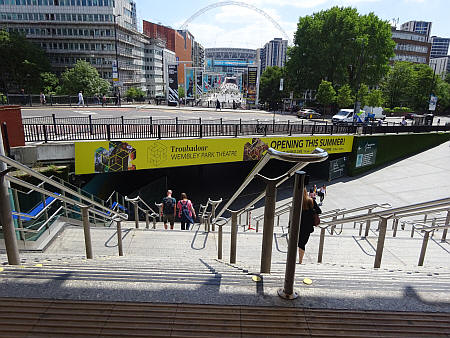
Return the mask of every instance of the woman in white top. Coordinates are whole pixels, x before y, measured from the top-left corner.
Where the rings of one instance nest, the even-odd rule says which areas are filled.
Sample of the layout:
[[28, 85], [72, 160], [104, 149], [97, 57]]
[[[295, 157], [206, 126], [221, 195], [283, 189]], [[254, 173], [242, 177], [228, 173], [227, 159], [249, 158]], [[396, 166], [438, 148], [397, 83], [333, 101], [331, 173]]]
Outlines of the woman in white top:
[[319, 193], [320, 201], [321, 205], [323, 201], [326, 193], [326, 185], [324, 184], [323, 186], [319, 188]]

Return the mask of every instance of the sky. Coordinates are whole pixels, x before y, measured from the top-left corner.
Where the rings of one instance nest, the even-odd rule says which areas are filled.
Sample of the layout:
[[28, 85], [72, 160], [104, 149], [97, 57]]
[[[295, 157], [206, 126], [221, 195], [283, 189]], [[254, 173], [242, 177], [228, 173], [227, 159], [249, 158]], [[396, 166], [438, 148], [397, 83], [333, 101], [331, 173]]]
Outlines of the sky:
[[[373, 12], [382, 19], [391, 22], [396, 21], [400, 24], [411, 20], [426, 21], [432, 21], [432, 35], [450, 38], [450, 0], [445, 0], [244, 0], [240, 1], [264, 12], [249, 8], [233, 5], [222, 6], [206, 11], [192, 20], [187, 28], [205, 48], [224, 47], [259, 48], [269, 41], [276, 37], [284, 37], [282, 31], [278, 29], [272, 20], [278, 24], [292, 42], [297, 23], [299, 18], [335, 6], [349, 6], [356, 7], [361, 15]], [[138, 22], [145, 20], [165, 25], [177, 29], [196, 12], [220, 1], [195, 0], [197, 1], [179, 0], [156, 1], [152, 0], [136, 0]]]

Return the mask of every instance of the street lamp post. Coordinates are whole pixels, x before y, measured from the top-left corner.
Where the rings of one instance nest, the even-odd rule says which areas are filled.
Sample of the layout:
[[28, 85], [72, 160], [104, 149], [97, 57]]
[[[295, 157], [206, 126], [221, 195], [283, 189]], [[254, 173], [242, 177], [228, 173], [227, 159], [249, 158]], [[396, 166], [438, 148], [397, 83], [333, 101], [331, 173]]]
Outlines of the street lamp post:
[[114, 22], [114, 26], [115, 44], [115, 56], [116, 66], [117, 80], [118, 81], [114, 81], [114, 75], [113, 78], [113, 84], [114, 86], [114, 82], [117, 82], [117, 85], [115, 87], [115, 91], [118, 96], [118, 105], [120, 105], [120, 92], [119, 87], [118, 85], [120, 80], [119, 73], [118, 51], [118, 46], [117, 29], [117, 25], [116, 18], [121, 16], [121, 14], [114, 15], [113, 13]]
[[360, 82], [361, 73], [364, 62], [364, 40], [361, 40], [361, 51], [359, 60], [360, 62], [359, 68], [357, 73], [357, 77], [355, 101], [353, 116], [353, 120], [355, 121], [356, 116], [359, 112], [361, 107], [361, 103], [359, 100], [359, 92], [361, 83]]

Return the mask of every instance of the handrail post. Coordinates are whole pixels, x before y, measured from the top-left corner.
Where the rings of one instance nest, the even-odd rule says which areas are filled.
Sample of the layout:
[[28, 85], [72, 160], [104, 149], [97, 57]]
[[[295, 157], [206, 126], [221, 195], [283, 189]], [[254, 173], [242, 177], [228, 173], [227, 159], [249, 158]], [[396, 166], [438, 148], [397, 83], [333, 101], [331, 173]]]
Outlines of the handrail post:
[[429, 231], [425, 231], [424, 237], [423, 239], [422, 246], [419, 259], [418, 266], [423, 266], [424, 260], [425, 255], [429, 238], [430, 233]]
[[135, 224], [135, 228], [138, 229], [139, 227], [139, 209], [138, 202], [135, 202], [134, 205]]
[[318, 259], [318, 263], [322, 263], [323, 253], [324, 246], [325, 232], [325, 228], [321, 228], [320, 239], [319, 246]]
[[[90, 113], [88, 116], [89, 124], [90, 134], [93, 135], [93, 127], [92, 120], [92, 116]], [[56, 126], [55, 124], [55, 128], [56, 130]]]
[[86, 257], [88, 259], [92, 259], [93, 257], [92, 246], [90, 230], [89, 215], [89, 207], [85, 206], [83, 206], [82, 208], [81, 206], [82, 214], [82, 218], [84, 234]]
[[374, 266], [374, 268], [380, 268], [383, 251], [387, 227], [387, 222], [389, 217], [385, 217], [381, 216], [379, 232], [375, 259]]
[[[445, 242], [446, 240], [447, 233], [448, 229], [446, 227], [444, 230], [443, 228], [443, 233], [442, 235], [441, 242]], [[450, 210], [448, 210], [447, 213], [446, 221], [445, 222], [445, 226], [449, 226], [450, 224]]]
[[118, 248], [119, 256], [123, 256], [123, 249], [122, 236], [121, 225], [121, 221], [119, 220], [117, 221], [116, 222], [117, 232]]
[[145, 213], [146, 229], [149, 229], [149, 214], [147, 210]]
[[223, 236], [223, 231], [222, 227], [224, 226], [218, 224], [218, 255], [218, 259], [222, 259], [222, 254]]
[[[371, 221], [369, 218], [366, 222], [366, 227], [364, 237], [368, 237], [369, 232], [371, 223]], [[372, 209], [370, 208], [368, 211], [368, 215], [372, 213]]]
[[291, 300], [297, 298], [298, 294], [293, 291], [296, 265], [298, 242], [300, 231], [301, 216], [302, 210], [303, 193], [306, 173], [303, 171], [297, 171], [295, 174], [295, 180], [293, 192], [293, 200], [292, 205], [293, 205], [289, 237], [284, 284], [284, 288], [278, 290], [278, 295], [282, 298]]
[[[336, 224], [333, 224], [331, 227], [331, 235], [332, 235], [334, 234], [334, 230], [336, 226]], [[337, 216], [333, 216], [332, 220], [333, 222], [337, 221]]]
[[237, 233], [238, 229], [237, 222], [237, 211], [231, 211], [232, 215], [231, 220], [232, 218], [231, 229], [231, 235], [230, 254], [230, 263], [235, 265], [236, 261], [236, 257], [237, 237]]
[[276, 197], [277, 193], [276, 188], [277, 180], [271, 180], [265, 179], [266, 183], [265, 203], [264, 216], [264, 224], [262, 246], [261, 260], [260, 273], [270, 273], [271, 267], [272, 249], [274, 226], [275, 211]]
[[393, 237], [396, 237], [397, 231], [398, 226], [399, 218], [394, 218], [393, 223]]

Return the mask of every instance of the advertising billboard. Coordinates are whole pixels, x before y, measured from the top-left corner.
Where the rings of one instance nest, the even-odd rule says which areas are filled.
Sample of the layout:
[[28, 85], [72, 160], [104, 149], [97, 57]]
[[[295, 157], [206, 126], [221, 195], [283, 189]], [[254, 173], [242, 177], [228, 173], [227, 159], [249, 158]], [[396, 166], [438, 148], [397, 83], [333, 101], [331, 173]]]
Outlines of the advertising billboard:
[[330, 154], [352, 152], [353, 136], [306, 136], [304, 137], [267, 137], [215, 139], [182, 139], [148, 140], [101, 141], [87, 142], [75, 142], [75, 174], [86, 174], [112, 172], [197, 165], [244, 161], [259, 160], [269, 147], [285, 152], [294, 153], [310, 153], [319, 146]]
[[170, 65], [169, 63], [168, 68], [168, 101], [171, 102], [177, 102], [179, 101], [178, 90], [178, 66], [176, 65]]
[[202, 77], [203, 73], [201, 70], [197, 70], [196, 73], [196, 93], [197, 95], [201, 95], [203, 92], [203, 80], [202, 82], [203, 75]]
[[194, 69], [190, 67], [186, 67], [185, 72], [186, 99], [193, 99], [194, 97]]

